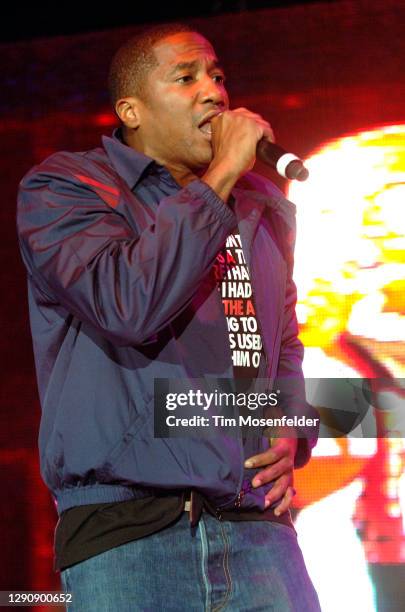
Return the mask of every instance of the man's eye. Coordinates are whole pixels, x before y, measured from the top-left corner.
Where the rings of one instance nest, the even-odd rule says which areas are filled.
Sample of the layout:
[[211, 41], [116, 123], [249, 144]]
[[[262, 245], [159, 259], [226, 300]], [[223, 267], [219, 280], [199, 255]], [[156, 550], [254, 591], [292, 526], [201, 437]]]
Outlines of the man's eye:
[[212, 76], [213, 80], [218, 83], [224, 83], [225, 81], [225, 75], [221, 74], [217, 74]]
[[190, 75], [184, 75], [180, 77], [176, 80], [179, 82], [185, 83], [191, 81], [193, 77]]

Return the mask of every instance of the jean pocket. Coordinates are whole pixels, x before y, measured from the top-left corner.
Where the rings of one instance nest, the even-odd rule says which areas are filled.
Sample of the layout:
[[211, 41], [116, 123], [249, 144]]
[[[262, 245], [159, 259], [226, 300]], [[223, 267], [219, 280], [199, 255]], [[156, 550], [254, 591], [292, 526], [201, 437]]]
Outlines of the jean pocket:
[[[297, 538], [297, 533], [294, 526], [292, 522], [291, 515], [290, 516], [291, 522], [291, 526], [288, 525], [277, 521], [266, 521], [266, 524], [268, 524], [277, 528], [275, 529], [283, 530], [291, 536]], [[287, 512], [290, 514], [288, 509]]]

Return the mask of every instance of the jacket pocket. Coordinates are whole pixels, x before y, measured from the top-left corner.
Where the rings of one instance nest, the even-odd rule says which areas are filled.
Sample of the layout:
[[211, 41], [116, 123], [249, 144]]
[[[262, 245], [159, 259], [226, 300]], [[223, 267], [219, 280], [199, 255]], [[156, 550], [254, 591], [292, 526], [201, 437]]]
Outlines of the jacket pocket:
[[43, 452], [41, 456], [41, 469], [44, 480], [51, 490], [59, 489], [68, 486], [82, 486], [113, 482], [114, 477], [111, 465], [124, 450], [128, 443], [143, 425], [147, 417], [147, 413], [144, 407], [149, 400], [148, 396], [144, 402], [141, 396], [135, 399], [121, 384], [122, 391], [118, 394], [119, 387], [112, 378], [99, 377], [97, 387], [90, 391], [77, 384], [65, 384], [60, 396], [52, 427], [43, 438]]
[[150, 407], [153, 399], [149, 399], [141, 412], [136, 413], [128, 428], [124, 432], [109, 454], [106, 460], [106, 464], [110, 466], [112, 473], [115, 467], [119, 462], [121, 458], [128, 449], [133, 440], [151, 417]]
[[109, 470], [111, 479], [116, 483], [135, 485], [163, 489], [197, 488], [217, 506], [235, 499], [240, 487], [243, 470], [243, 455], [238, 441], [230, 438], [225, 441], [223, 435], [214, 438], [190, 437], [160, 438], [154, 435], [152, 401], [139, 420], [127, 431], [122, 440], [113, 450], [109, 457], [110, 465]]

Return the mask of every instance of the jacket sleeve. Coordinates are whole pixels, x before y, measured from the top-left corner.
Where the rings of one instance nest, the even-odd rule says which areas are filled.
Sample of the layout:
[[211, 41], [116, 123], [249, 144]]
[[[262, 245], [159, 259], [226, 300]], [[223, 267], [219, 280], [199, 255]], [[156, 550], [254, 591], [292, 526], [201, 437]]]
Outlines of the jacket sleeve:
[[159, 203], [155, 220], [138, 235], [123, 215], [109, 207], [89, 186], [82, 183], [70, 172], [55, 161], [48, 161], [32, 169], [21, 182], [18, 196], [17, 223], [21, 253], [29, 274], [51, 301], [60, 303], [66, 310], [81, 320], [90, 324], [116, 345], [142, 344], [167, 325], [190, 301], [199, 283], [207, 273], [235, 222], [233, 213], [208, 185], [197, 179], [172, 196], [163, 198]]
[[[293, 278], [294, 251], [295, 239], [295, 215], [288, 215], [287, 232], [285, 236], [285, 255], [287, 263], [287, 277], [285, 297], [285, 307], [282, 322], [282, 328], [281, 345], [277, 376], [287, 399], [285, 412], [289, 416], [304, 416], [310, 419], [316, 419], [314, 426], [303, 426], [298, 428], [298, 445], [295, 460], [295, 467], [302, 467], [310, 460], [312, 448], [316, 445], [319, 429], [319, 415], [315, 408], [306, 401], [305, 392], [305, 383], [302, 368], [304, 349], [303, 345], [298, 336], [299, 331], [296, 313], [297, 291]], [[286, 201], [289, 206], [292, 204]]]

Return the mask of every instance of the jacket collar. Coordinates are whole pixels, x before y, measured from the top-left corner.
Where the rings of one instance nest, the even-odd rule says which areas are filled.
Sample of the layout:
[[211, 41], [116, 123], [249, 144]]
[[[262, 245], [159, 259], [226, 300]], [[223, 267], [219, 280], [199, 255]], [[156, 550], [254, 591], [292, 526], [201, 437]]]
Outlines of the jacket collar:
[[116, 128], [113, 132], [111, 137], [103, 135], [102, 140], [103, 146], [110, 160], [118, 174], [125, 180], [131, 190], [134, 188], [141, 178], [144, 172], [150, 165], [155, 164], [153, 159], [141, 153], [124, 143], [121, 128]]
[[[139, 152], [125, 144], [123, 140], [121, 128], [117, 128], [112, 132], [112, 137], [102, 136], [102, 143], [111, 162], [118, 173], [126, 182], [131, 190], [137, 185], [145, 171], [153, 166], [156, 172], [164, 168], [158, 164], [151, 158]], [[239, 229], [247, 244], [251, 244], [268, 198], [257, 193], [253, 197], [251, 192], [248, 198], [245, 190], [235, 188], [231, 191], [236, 197], [234, 211], [238, 220]]]

